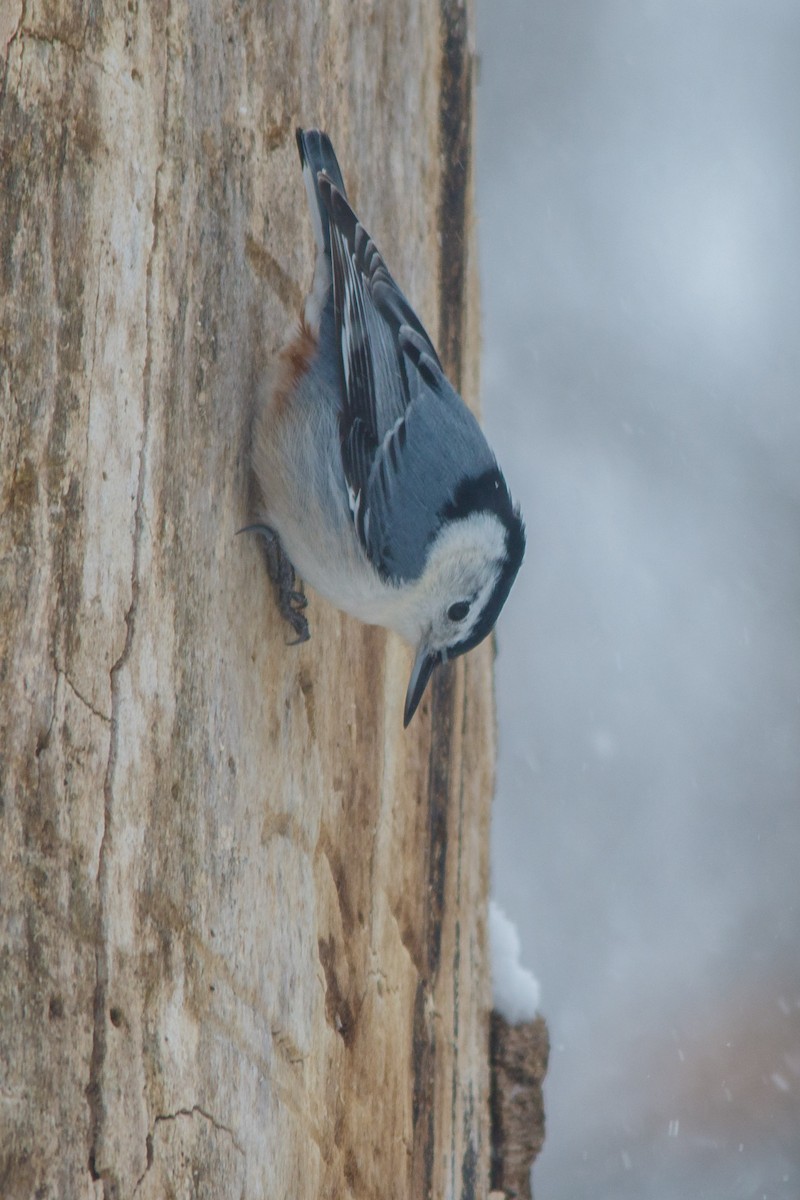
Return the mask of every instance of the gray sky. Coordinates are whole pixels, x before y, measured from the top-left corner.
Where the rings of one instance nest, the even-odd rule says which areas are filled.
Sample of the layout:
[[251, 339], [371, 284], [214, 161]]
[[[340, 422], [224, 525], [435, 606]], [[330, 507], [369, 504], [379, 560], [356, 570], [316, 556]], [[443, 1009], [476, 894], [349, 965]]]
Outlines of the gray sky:
[[484, 0], [479, 4], [478, 201], [484, 319], [484, 406], [487, 428], [529, 526], [527, 562], [500, 622], [497, 679], [501, 750], [492, 852], [495, 895], [519, 925], [525, 963], [537, 973], [554, 1044], [547, 1090], [548, 1138], [534, 1175], [537, 1200], [797, 1199], [800, 1189], [800, 8], [796, 0]]

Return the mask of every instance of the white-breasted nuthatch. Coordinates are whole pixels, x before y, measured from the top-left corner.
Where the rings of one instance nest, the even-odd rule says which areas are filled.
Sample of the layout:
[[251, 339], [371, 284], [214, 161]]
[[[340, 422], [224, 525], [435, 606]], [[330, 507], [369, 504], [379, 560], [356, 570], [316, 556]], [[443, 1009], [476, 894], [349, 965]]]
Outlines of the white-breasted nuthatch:
[[492, 630], [521, 564], [525, 545], [524, 525], [478, 423], [445, 376], [435, 350], [417, 315], [390, 275], [377, 248], [349, 206], [339, 165], [326, 133], [298, 130], [296, 134], [317, 249], [314, 277], [299, 327], [282, 352], [267, 400], [256, 421], [252, 462], [261, 497], [255, 528], [265, 535], [269, 571], [278, 586], [281, 610], [302, 641], [308, 637], [304, 595], [294, 587], [294, 572], [340, 609], [364, 621], [397, 631], [417, 649], [405, 703], [404, 725], [410, 722], [435, 666], [474, 647]]

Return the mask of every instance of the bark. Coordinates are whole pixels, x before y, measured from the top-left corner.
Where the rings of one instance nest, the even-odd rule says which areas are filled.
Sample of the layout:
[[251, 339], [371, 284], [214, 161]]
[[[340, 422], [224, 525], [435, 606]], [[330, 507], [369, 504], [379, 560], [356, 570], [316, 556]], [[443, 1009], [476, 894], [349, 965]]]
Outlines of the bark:
[[0, 9], [0, 1110], [0, 1193], [4, 1197], [405, 1197], [485, 1195], [488, 1183], [488, 986], [485, 947], [488, 817], [495, 754], [490, 645], [444, 671], [406, 734], [401, 724], [410, 652], [385, 632], [360, 626], [310, 596], [311, 643], [288, 648], [255, 542], [234, 535], [247, 520], [249, 427], [265, 368], [280, 346], [311, 276], [312, 240], [293, 137], [295, 123], [320, 123], [333, 135], [352, 197], [470, 402], [476, 401], [478, 335], [471, 191], [471, 10], [453, 0], [334, 4], [7, 0]]
[[491, 1076], [490, 1110], [491, 1132], [490, 1200], [495, 1196], [504, 1196], [508, 1200], [531, 1200], [531, 1167], [542, 1148], [545, 1132], [545, 1120], [542, 1087], [548, 1064], [550, 1047], [547, 1027], [541, 1015], [532, 1021], [511, 1025], [494, 1009], [490, 1019], [490, 1054]]

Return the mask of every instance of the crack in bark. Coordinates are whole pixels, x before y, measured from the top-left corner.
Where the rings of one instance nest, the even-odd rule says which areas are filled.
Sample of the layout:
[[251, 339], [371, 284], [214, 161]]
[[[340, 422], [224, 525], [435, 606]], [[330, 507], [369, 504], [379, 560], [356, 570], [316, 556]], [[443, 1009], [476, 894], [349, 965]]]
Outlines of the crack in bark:
[[96, 358], [97, 340], [97, 329], [99, 305], [100, 285], [102, 269], [98, 263], [97, 282], [94, 311], [92, 342], [92, 353], [87, 390], [86, 444], [84, 477], [88, 468], [90, 457], [91, 420], [92, 401]]
[[105, 723], [110, 724], [112, 719], [111, 715], [105, 713], [96, 708], [79, 690], [65, 669], [56, 664], [56, 672], [63, 677], [66, 683], [77, 699], [94, 715]]
[[4, 56], [7, 63], [9, 49], [12, 45], [24, 32], [23, 26], [26, 14], [26, 0], [21, 0], [20, 12], [16, 27], [7, 41], [4, 47]]
[[159, 1124], [175, 1122], [182, 1118], [192, 1120], [198, 1115], [210, 1124], [213, 1129], [228, 1136], [234, 1148], [242, 1158], [246, 1158], [245, 1150], [238, 1140], [233, 1130], [228, 1126], [219, 1121], [210, 1113], [200, 1105], [195, 1104], [190, 1108], [180, 1108], [173, 1113], [161, 1114], [156, 1115], [153, 1124], [152, 1132], [147, 1134], [147, 1165], [144, 1171], [135, 1184], [132, 1195], [135, 1196], [144, 1180], [151, 1169], [154, 1161], [153, 1139], [157, 1128]]
[[158, 1114], [154, 1121], [154, 1129], [160, 1123], [174, 1121], [182, 1117], [192, 1119], [198, 1114], [205, 1120], [217, 1131], [227, 1135], [235, 1149], [241, 1156], [245, 1158], [245, 1150], [238, 1140], [232, 1128], [221, 1122], [200, 1105], [195, 1104], [190, 1109], [182, 1108], [171, 1114]]
[[10, 49], [14, 42], [19, 41], [22, 45], [26, 41], [34, 42], [53, 49], [62, 48], [77, 56], [106, 77], [114, 84], [125, 91], [127, 80], [112, 71], [101, 61], [93, 57], [87, 52], [86, 43], [91, 18], [88, 12], [80, 42], [73, 41], [57, 33], [46, 34], [25, 26], [26, 14], [26, 6], [23, 0], [22, 10], [17, 26], [5, 46], [4, 55], [5, 70], [3, 74], [3, 86], [0, 90], [0, 99], [4, 92], [9, 53]]
[[85, 45], [72, 42], [67, 39], [56, 34], [46, 35], [38, 32], [32, 29], [20, 28], [19, 32], [19, 36], [30, 41], [53, 47], [62, 47], [69, 50], [76, 55], [85, 55]]
[[[103, 789], [104, 801], [103, 831], [100, 848], [97, 879], [98, 919], [93, 1041], [89, 1082], [86, 1090], [91, 1119], [89, 1165], [93, 1180], [103, 1179], [108, 1173], [97, 1169], [97, 1148], [104, 1112], [101, 1077], [106, 1055], [106, 1016], [109, 975], [107, 923], [108, 893], [108, 857], [113, 835], [114, 780], [119, 744], [120, 675], [131, 655], [139, 602], [141, 541], [145, 522], [144, 495], [150, 432], [152, 358], [151, 329], [153, 302], [153, 260], [159, 245], [160, 194], [163, 160], [155, 171], [152, 217], [153, 232], [146, 271], [145, 316], [146, 343], [142, 393], [142, 430], [134, 521], [130, 603], [125, 616], [126, 634], [122, 651], [110, 671], [111, 688], [110, 747]], [[165, 91], [169, 81], [165, 77]]]
[[[459, 786], [458, 805], [463, 805], [463, 776], [456, 780], [451, 758], [459, 725], [463, 737], [465, 710], [458, 712], [454, 666], [436, 672], [431, 685], [431, 734], [427, 798], [428, 816], [425, 850], [427, 861], [428, 901], [423, 924], [425, 970], [419, 981], [413, 1025], [412, 1176], [416, 1195], [434, 1194], [435, 1154], [439, 1140], [435, 1104], [436, 1076], [443, 1060], [439, 1045], [441, 1020], [433, 1005], [435, 986], [440, 972], [449, 844], [455, 820], [461, 820], [461, 808], [455, 810], [454, 786]], [[437, 222], [440, 233], [438, 346], [442, 362], [455, 386], [461, 391], [464, 366], [464, 313], [467, 300], [469, 189], [472, 116], [472, 65], [468, 47], [468, 11], [461, 0], [439, 0], [441, 51], [439, 110], [439, 151], [442, 164]], [[455, 1117], [458, 1059], [452, 1064], [451, 1157], [455, 1157]], [[458, 1029], [458, 962], [454, 963], [455, 1020]], [[454, 1174], [450, 1175], [451, 1191], [455, 1195]], [[465, 682], [462, 705], [467, 704]]]
[[13, 508], [19, 472], [19, 466], [23, 436], [24, 423], [21, 404], [15, 392], [11, 382], [11, 366], [9, 360], [8, 371], [8, 394], [17, 410], [17, 436], [13, 459], [11, 486], [7, 489], [8, 499], [0, 510], [0, 524], [5, 518], [7, 513]]
[[2, 72], [0, 79], [0, 102], [5, 98], [11, 48], [15, 41], [20, 40], [20, 67], [22, 62], [24, 43], [22, 39], [24, 22], [26, 14], [26, 0], [22, 0], [20, 15], [15, 29], [3, 49]]
[[62, 46], [77, 54], [85, 55], [85, 39], [86, 25], [84, 29], [84, 40], [80, 43], [76, 43], [56, 33], [46, 34], [25, 27], [24, 23], [25, 15], [23, 2], [23, 11], [17, 28], [11, 40], [12, 41], [16, 38], [22, 38], [54, 47]]

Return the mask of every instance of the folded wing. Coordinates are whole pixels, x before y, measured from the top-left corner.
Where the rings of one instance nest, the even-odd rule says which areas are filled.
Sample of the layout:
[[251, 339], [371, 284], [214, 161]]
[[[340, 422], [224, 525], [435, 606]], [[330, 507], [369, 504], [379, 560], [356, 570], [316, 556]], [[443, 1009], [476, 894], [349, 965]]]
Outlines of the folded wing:
[[385, 578], [398, 581], [417, 578], [423, 570], [430, 544], [440, 527], [444, 508], [451, 503], [464, 476], [478, 476], [495, 466], [494, 458], [478, 425], [444, 375], [435, 350], [421, 322], [391, 276], [376, 246], [333, 181], [323, 173], [318, 178], [319, 194], [329, 216], [335, 319], [340, 351], [343, 399], [340, 418], [342, 460], [356, 532], [371, 562]]

